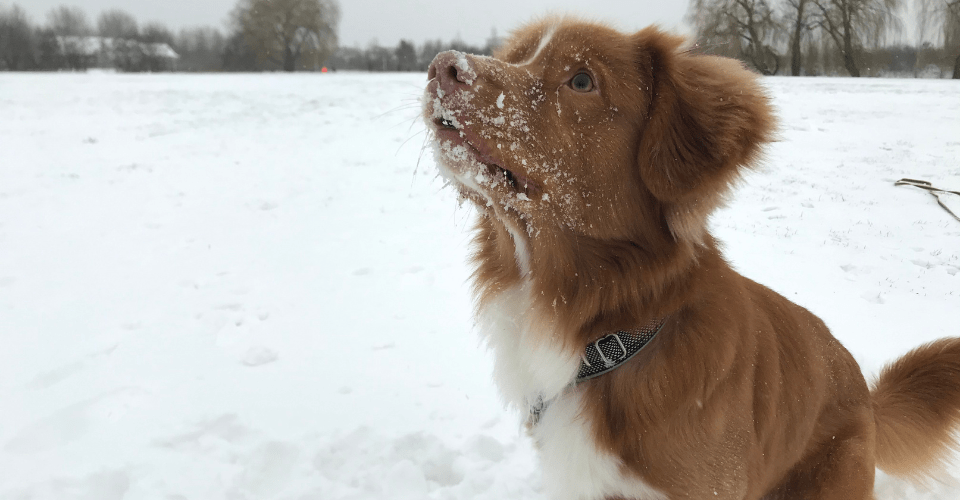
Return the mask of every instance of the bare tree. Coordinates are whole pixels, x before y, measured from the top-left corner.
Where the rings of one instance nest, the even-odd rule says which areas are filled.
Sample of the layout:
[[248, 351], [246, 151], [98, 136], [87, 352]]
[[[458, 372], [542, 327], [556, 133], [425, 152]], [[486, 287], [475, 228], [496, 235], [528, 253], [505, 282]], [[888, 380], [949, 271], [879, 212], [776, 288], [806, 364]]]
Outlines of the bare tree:
[[178, 64], [178, 69], [185, 71], [213, 71], [222, 69], [223, 63], [222, 59], [226, 46], [226, 41], [223, 34], [217, 28], [207, 27], [197, 27], [199, 28], [181, 29], [175, 41], [175, 46], [181, 58]]
[[767, 0], [692, 0], [690, 8], [691, 12], [688, 16], [696, 28], [698, 39], [711, 44], [719, 41], [735, 44], [733, 56], [746, 61], [763, 74], [768, 75], [776, 74], [780, 67], [780, 56], [773, 47], [782, 35], [782, 29], [774, 17], [774, 11]]
[[50, 69], [50, 65], [84, 71], [93, 63], [93, 58], [88, 52], [85, 42], [81, 37], [90, 35], [92, 31], [85, 12], [78, 7], [70, 7], [62, 5], [49, 11], [47, 15], [48, 27], [54, 38], [43, 38], [41, 50], [44, 61], [42, 65]]
[[802, 43], [802, 51], [803, 57], [801, 62], [803, 74], [810, 76], [817, 76], [823, 73], [825, 70], [822, 59], [822, 53], [823, 41], [822, 34], [814, 29]]
[[97, 23], [97, 29], [100, 36], [113, 38], [126, 39], [134, 39], [138, 37], [139, 33], [139, 28], [136, 19], [130, 14], [125, 11], [118, 9], [112, 9], [101, 13], [98, 18]]
[[285, 71], [293, 71], [307, 59], [315, 66], [319, 66], [336, 48], [336, 33], [340, 15], [339, 6], [335, 0], [241, 0], [233, 14], [234, 20], [247, 43], [261, 61], [275, 64]]
[[438, 39], [436, 40], [429, 40], [425, 41], [418, 54], [418, 69], [421, 71], [427, 71], [432, 61], [436, 55], [445, 50], [446, 50], [444, 42]]
[[370, 41], [367, 48], [364, 52], [365, 60], [365, 64], [368, 71], [376, 72], [391, 71], [396, 65], [396, 56], [393, 50], [380, 46], [376, 39]]
[[257, 71], [261, 69], [257, 62], [257, 56], [246, 42], [242, 32], [236, 30], [225, 41], [225, 45], [222, 54], [222, 68], [227, 71]]
[[850, 75], [856, 77], [860, 76], [860, 61], [864, 47], [877, 47], [890, 31], [900, 31], [900, 20], [896, 13], [902, 6], [901, 0], [810, 0], [817, 10], [816, 24], [832, 39], [843, 58], [844, 66]]
[[954, 59], [952, 79], [960, 79], [960, 0], [920, 0], [918, 31], [921, 43], [925, 39], [928, 31], [933, 27], [935, 42], [942, 40], [944, 50]]
[[83, 36], [90, 35], [92, 31], [85, 12], [80, 7], [72, 7], [61, 5], [48, 12], [47, 17], [47, 22], [50, 29], [58, 36]]
[[175, 58], [171, 58], [167, 48], [172, 49], [175, 45], [173, 33], [163, 24], [158, 22], [152, 22], [142, 27], [138, 38], [142, 55], [139, 65], [140, 71], [158, 72], [175, 68]]
[[38, 69], [47, 70], [56, 70], [73, 67], [65, 56], [65, 52], [62, 48], [59, 42], [56, 34], [50, 27], [35, 30], [35, 35], [37, 47], [37, 65]]
[[0, 5], [0, 69], [19, 71], [32, 69], [35, 65], [35, 56], [33, 28], [24, 10], [17, 4], [13, 4], [8, 10]]
[[164, 24], [157, 22], [153, 22], [144, 26], [141, 30], [139, 35], [139, 39], [144, 42], [151, 43], [164, 43], [172, 47], [175, 46], [175, 38], [172, 32]]
[[785, 7], [784, 24], [789, 27], [790, 33], [791, 74], [794, 76], [800, 76], [802, 68], [802, 43], [805, 36], [813, 27], [811, 19], [811, 9], [810, 0], [785, 0]]
[[413, 71], [417, 69], [417, 54], [416, 49], [413, 43], [407, 40], [401, 40], [398, 45], [395, 51], [395, 55], [397, 60], [397, 71]]

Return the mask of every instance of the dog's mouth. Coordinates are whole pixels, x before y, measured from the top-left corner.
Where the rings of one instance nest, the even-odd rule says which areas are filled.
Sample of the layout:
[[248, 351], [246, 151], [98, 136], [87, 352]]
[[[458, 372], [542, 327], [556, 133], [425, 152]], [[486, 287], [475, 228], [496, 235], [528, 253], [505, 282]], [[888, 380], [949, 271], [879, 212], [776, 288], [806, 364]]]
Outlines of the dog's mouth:
[[504, 167], [491, 156], [486, 154], [465, 138], [460, 128], [451, 120], [444, 118], [436, 118], [433, 123], [438, 127], [438, 132], [443, 131], [455, 133], [463, 144], [472, 152], [474, 157], [486, 168], [488, 175], [503, 182], [509, 189], [518, 195], [523, 195], [528, 198], [542, 194], [542, 189], [538, 183], [526, 176]]

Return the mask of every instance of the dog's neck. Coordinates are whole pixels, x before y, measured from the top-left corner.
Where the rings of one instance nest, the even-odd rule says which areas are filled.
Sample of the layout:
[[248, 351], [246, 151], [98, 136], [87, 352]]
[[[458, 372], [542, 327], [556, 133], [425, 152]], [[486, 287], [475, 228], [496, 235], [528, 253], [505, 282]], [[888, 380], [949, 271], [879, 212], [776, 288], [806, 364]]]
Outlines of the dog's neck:
[[509, 229], [493, 217], [480, 217], [475, 238], [475, 291], [478, 298], [477, 325], [494, 355], [494, 376], [504, 398], [521, 411], [527, 411], [538, 399], [551, 400], [576, 381], [585, 347], [613, 331], [637, 329], [672, 313], [685, 298], [683, 289], [677, 285], [657, 286], [662, 283], [684, 283], [686, 279], [668, 279], [664, 272], [695, 273], [696, 260], [682, 255], [655, 255], [632, 243], [603, 241], [581, 237], [577, 241], [564, 240], [573, 236], [540, 231], [535, 237]]
[[667, 252], [655, 253], [635, 241], [602, 240], [569, 232], [541, 230], [532, 235], [509, 228], [494, 217], [486, 216], [479, 219], [474, 245], [474, 282], [478, 303], [482, 307], [505, 289], [524, 288], [530, 295], [530, 305], [563, 327], [562, 331], [553, 332], [554, 339], [569, 349], [578, 349], [612, 331], [631, 329], [668, 315], [683, 303], [689, 292], [689, 284], [698, 271], [700, 261], [719, 259], [719, 253], [711, 237], [702, 245], [676, 245]]

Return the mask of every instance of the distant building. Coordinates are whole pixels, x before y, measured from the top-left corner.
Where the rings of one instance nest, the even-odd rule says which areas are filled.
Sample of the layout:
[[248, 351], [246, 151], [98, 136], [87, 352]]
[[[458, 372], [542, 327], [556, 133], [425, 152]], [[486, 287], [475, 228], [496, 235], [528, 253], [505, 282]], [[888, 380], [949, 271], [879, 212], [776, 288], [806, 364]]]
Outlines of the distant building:
[[166, 43], [148, 43], [125, 39], [94, 36], [57, 36], [57, 43], [67, 67], [76, 70], [85, 70], [89, 68], [112, 68], [122, 71], [149, 72], [174, 71], [180, 56]]

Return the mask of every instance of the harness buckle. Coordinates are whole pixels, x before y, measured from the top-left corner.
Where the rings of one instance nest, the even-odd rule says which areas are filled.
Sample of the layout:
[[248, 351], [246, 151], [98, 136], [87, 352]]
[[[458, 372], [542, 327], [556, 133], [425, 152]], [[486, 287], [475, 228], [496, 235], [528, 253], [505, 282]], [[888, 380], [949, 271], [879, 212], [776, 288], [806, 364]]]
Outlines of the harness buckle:
[[[623, 342], [617, 333], [613, 333], [595, 341], [594, 346], [604, 364], [607, 369], [622, 360], [627, 356], [627, 350]], [[616, 341], [616, 346], [620, 349], [621, 353], [613, 359], [608, 358], [604, 353], [601, 344], [602, 341], [605, 348], [612, 344], [610, 341], [611, 338]]]

